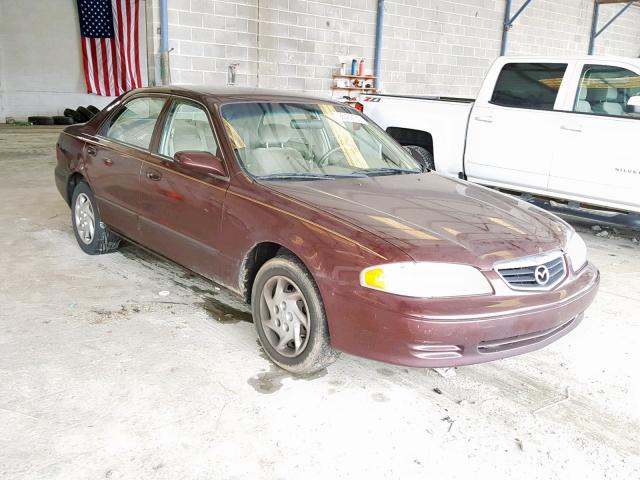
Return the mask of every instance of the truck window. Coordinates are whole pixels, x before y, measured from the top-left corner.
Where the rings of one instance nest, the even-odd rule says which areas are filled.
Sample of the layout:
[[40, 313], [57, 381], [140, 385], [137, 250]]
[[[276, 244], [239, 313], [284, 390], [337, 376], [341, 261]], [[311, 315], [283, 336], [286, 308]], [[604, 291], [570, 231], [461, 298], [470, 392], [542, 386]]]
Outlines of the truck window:
[[554, 106], [567, 65], [556, 63], [510, 63], [505, 65], [499, 75], [492, 98], [491, 103], [502, 106], [543, 110], [553, 110]]
[[640, 95], [640, 75], [629, 70], [620, 67], [601, 65], [584, 65], [579, 86], [574, 105], [574, 111], [576, 112], [615, 116], [629, 116], [639, 119], [639, 115], [627, 107], [628, 102], [631, 97]]

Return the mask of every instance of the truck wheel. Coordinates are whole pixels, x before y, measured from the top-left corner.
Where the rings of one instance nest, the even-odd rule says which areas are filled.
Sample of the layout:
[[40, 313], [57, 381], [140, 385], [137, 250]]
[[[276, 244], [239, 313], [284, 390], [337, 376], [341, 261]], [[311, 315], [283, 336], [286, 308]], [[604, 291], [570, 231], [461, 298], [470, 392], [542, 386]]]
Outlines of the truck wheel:
[[251, 300], [254, 323], [261, 345], [271, 360], [280, 367], [295, 374], [310, 374], [322, 369], [334, 362], [340, 354], [331, 347], [325, 311], [320, 293], [312, 277], [295, 256], [287, 255], [273, 258], [265, 263], [257, 273], [252, 290]]
[[435, 165], [433, 155], [431, 152], [423, 147], [414, 145], [407, 145], [402, 147], [411, 154], [414, 159], [429, 170], [435, 170]]

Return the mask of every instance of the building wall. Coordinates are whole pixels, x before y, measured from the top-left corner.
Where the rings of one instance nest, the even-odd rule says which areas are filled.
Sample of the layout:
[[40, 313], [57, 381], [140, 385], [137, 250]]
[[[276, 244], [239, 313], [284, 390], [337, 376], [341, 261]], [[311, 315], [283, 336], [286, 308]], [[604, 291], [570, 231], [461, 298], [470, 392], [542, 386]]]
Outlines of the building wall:
[[[174, 83], [225, 85], [229, 63], [239, 63], [237, 83], [241, 85], [300, 90], [320, 95], [331, 95], [331, 72], [342, 62], [350, 63], [351, 58], [365, 59], [368, 71], [372, 68], [377, 0], [168, 0], [172, 79]], [[386, 0], [382, 58], [382, 86], [384, 92], [474, 96], [488, 68], [499, 52], [505, 0]], [[60, 115], [65, 107], [92, 104], [103, 106], [111, 99], [85, 94], [76, 6], [76, 0], [0, 0], [0, 123], [10, 116], [19, 120], [31, 115]], [[510, 31], [508, 54], [582, 55], [587, 52], [593, 0], [534, 0]], [[640, 56], [640, 8], [632, 7], [597, 40], [596, 54]], [[149, 84], [155, 84], [158, 78], [159, 24], [159, 0], [140, 0], [146, 8], [141, 8], [142, 34], [141, 50], [149, 65]], [[600, 8], [602, 26], [622, 5], [605, 5]], [[514, 12], [524, 0], [514, 0]]]
[[[169, 0], [169, 12], [172, 79], [175, 83], [225, 85], [228, 64], [239, 63], [238, 85], [300, 90], [322, 95], [330, 95], [331, 73], [343, 61], [364, 57], [368, 71], [372, 68], [377, 0], [242, 0], [237, 2], [214, 0]], [[473, 96], [477, 91], [489, 66], [499, 53], [505, 0], [386, 0], [382, 58], [382, 84], [384, 92]], [[508, 54], [573, 55], [587, 53], [593, 4], [593, 0], [534, 0], [514, 25], [509, 37]], [[633, 7], [598, 39], [596, 54], [639, 56], [640, 50], [640, 8]], [[601, 7], [601, 25], [622, 6], [606, 5]], [[154, 33], [159, 25], [158, 0], [154, 0]], [[513, 0], [514, 13], [524, 0]]]
[[[113, 98], [87, 94], [83, 72], [79, 26], [76, 0], [0, 0], [0, 122], [5, 122], [7, 117], [22, 120], [31, 115], [62, 115], [64, 108], [92, 104], [101, 108]], [[143, 40], [141, 44], [143, 79], [146, 80], [146, 44]], [[143, 31], [147, 23], [143, 17], [141, 23]]]

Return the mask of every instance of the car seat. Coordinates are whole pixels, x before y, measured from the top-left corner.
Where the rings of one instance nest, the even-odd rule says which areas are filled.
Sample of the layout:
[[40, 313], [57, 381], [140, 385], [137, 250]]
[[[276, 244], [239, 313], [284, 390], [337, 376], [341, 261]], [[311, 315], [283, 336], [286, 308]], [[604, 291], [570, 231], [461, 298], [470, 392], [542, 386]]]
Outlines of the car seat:
[[587, 113], [593, 113], [592, 107], [590, 103], [587, 99], [588, 90], [582, 86], [579, 91], [579, 95], [576, 103], [575, 110], [576, 112]]
[[262, 175], [298, 172], [302, 170], [306, 170], [304, 159], [299, 151], [286, 145], [292, 136], [292, 131], [290, 127], [279, 124], [262, 124], [258, 130], [259, 138], [258, 143], [252, 150], [247, 160], [248, 165], [251, 172], [257, 175]]
[[591, 88], [588, 92], [588, 99], [592, 106], [593, 112], [606, 114], [609, 115], [624, 115], [624, 108], [618, 101], [618, 89], [611, 87], [607, 87], [605, 88]]

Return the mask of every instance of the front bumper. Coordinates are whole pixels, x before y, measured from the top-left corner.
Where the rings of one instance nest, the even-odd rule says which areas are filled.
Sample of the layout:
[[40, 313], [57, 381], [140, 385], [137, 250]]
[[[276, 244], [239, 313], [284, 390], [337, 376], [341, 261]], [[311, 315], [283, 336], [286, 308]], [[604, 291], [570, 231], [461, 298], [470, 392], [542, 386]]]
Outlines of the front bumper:
[[344, 296], [334, 290], [326, 306], [332, 343], [335, 349], [356, 355], [398, 365], [417, 367], [446, 367], [480, 363], [521, 354], [544, 347], [568, 333], [579, 324], [585, 311], [595, 298], [599, 284], [599, 271], [589, 263], [580, 273], [571, 277], [551, 292], [503, 292], [490, 296], [447, 299], [409, 299], [361, 288]]

